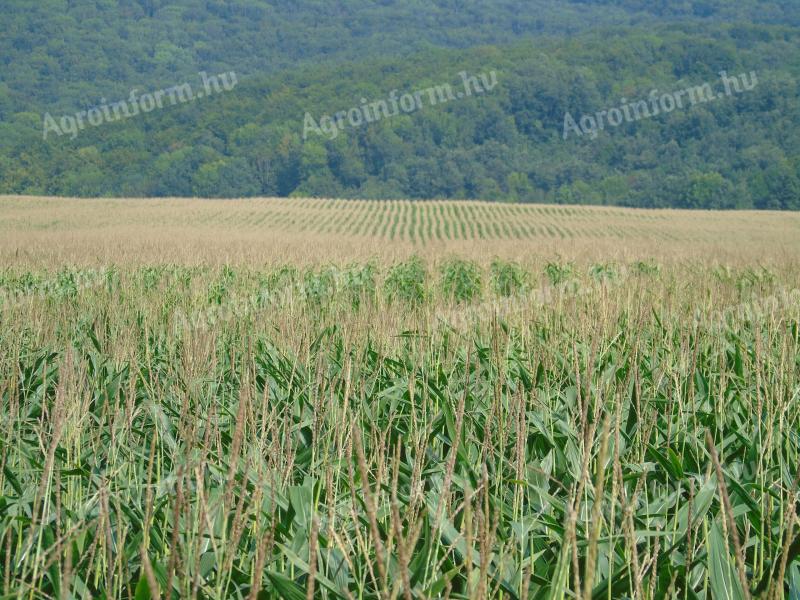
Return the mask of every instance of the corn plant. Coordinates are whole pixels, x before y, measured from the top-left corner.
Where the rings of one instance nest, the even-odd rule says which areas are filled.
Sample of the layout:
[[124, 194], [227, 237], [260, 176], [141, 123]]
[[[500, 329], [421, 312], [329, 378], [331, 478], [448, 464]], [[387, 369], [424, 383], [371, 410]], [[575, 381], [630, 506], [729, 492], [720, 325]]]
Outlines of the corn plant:
[[492, 286], [495, 293], [501, 297], [508, 297], [520, 295], [528, 288], [528, 274], [522, 266], [516, 263], [504, 261], [497, 259], [492, 262], [490, 270]]
[[384, 282], [384, 290], [386, 298], [392, 302], [400, 302], [414, 306], [421, 305], [427, 298], [427, 269], [420, 257], [414, 256], [406, 261], [398, 263], [391, 267]]
[[468, 302], [479, 297], [482, 292], [482, 278], [480, 269], [475, 263], [456, 258], [451, 258], [443, 263], [440, 268], [440, 276], [442, 293], [446, 299], [461, 302]]

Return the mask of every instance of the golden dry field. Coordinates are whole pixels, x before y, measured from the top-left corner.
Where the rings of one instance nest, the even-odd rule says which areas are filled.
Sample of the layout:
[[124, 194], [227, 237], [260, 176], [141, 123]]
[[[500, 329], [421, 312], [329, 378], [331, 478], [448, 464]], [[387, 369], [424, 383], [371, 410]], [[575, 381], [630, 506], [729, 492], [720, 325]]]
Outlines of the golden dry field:
[[604, 259], [630, 260], [647, 258], [732, 262], [792, 261], [800, 255], [800, 217], [797, 213], [688, 211], [444, 201], [363, 201], [304, 199], [203, 200], [199, 199], [70, 199], [0, 196], [0, 261], [4, 264], [40, 265], [169, 262], [183, 264], [263, 263], [290, 262], [297, 264], [350, 261], [374, 258], [395, 260], [416, 253], [432, 259], [455, 254], [483, 262], [499, 257], [527, 262], [536, 257], [559, 257], [587, 262]]

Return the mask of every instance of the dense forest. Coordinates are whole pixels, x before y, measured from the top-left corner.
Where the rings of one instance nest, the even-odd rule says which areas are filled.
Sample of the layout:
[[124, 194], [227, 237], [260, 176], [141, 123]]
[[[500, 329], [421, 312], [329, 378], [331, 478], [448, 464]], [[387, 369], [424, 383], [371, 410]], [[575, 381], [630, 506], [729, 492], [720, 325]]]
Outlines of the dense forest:
[[[546, 2], [447, 0], [436, 2], [347, 1], [343, 2], [109, 0], [77, 3], [51, 0], [33, 6], [16, 0], [8, 3], [0, 37], [0, 193], [96, 196], [197, 196], [230, 197], [263, 195], [392, 198], [478, 198], [504, 201], [603, 204], [656, 207], [800, 209], [800, 12], [787, 1], [759, 2], [606, 0]], [[203, 89], [201, 72], [229, 75], [236, 82], [214, 94], [68, 133], [47, 127], [95, 107], [188, 83], [196, 90]], [[592, 132], [566, 128], [567, 121], [647, 99], [653, 90], [669, 94], [707, 84], [720, 97]], [[402, 94], [442, 89], [448, 84], [456, 95], [354, 126], [341, 118], [335, 133], [322, 125], [347, 111]], [[748, 90], [726, 95], [720, 73], [754, 75]], [[478, 79], [493, 72], [497, 83], [465, 97], [461, 72]]]

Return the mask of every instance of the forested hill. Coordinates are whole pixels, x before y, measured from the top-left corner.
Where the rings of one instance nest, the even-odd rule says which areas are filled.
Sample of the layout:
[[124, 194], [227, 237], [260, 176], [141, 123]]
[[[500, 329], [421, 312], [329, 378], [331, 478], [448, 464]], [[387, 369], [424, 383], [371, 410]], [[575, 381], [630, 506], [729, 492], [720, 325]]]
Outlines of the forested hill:
[[[800, 13], [787, 2], [651, 2], [628, 0], [538, 2], [453, 0], [434, 2], [245, 2], [122, 0], [81, 9], [77, 3], [43, 2], [24, 14], [21, 2], [11, 2], [8, 19], [34, 19], [50, 5], [53, 31], [12, 29], [5, 20], [0, 89], [0, 193], [96, 196], [254, 196], [258, 195], [393, 198], [475, 198], [513, 201], [725, 208], [800, 208]], [[74, 128], [79, 112], [188, 82], [202, 90], [200, 71], [229, 76], [213, 97], [197, 98], [125, 118]], [[413, 111], [396, 110], [355, 126], [343, 114], [390, 98], [394, 93], [419, 93], [423, 101]], [[609, 111], [651, 101], [651, 91], [683, 98], [683, 107], [609, 125]], [[497, 81], [479, 93], [463, 94], [462, 71], [479, 82]], [[731, 77], [751, 76], [739, 93], [724, 93], [723, 70]], [[690, 103], [688, 91], [709, 84], [715, 98]], [[448, 83], [456, 95], [444, 102], [439, 91]], [[596, 123], [602, 111], [607, 126]]]
[[429, 47], [458, 48], [510, 43], [535, 36], [571, 34], [582, 30], [613, 25], [646, 25], [665, 20], [690, 20], [695, 23], [722, 22], [749, 22], [800, 26], [800, 11], [795, 0], [555, 0], [38, 0], [4, 0], [0, 25], [0, 118], [24, 107], [69, 109], [90, 106], [102, 97], [116, 97], [137, 86], [160, 88], [180, 83], [202, 72], [234, 71], [241, 76], [272, 73], [309, 63], [361, 60], [377, 56], [404, 56]]

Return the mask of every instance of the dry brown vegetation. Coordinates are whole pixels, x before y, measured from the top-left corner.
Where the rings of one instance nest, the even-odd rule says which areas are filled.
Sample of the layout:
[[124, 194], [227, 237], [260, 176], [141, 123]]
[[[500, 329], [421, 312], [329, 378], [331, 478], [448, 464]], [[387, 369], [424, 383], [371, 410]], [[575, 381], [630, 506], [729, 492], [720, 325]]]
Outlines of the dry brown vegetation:
[[667, 261], [694, 260], [743, 263], [784, 262], [800, 255], [800, 215], [794, 213], [645, 210], [596, 207], [497, 204], [474, 202], [434, 201], [427, 202], [284, 199], [215, 200], [183, 199], [112, 200], [0, 197], [0, 261], [5, 264], [47, 265], [168, 262], [182, 264], [251, 264], [345, 262], [368, 259], [395, 260], [417, 253], [433, 260], [453, 253], [484, 263], [496, 256], [528, 262], [536, 257], [559, 257], [588, 263], [604, 259], [633, 260], [653, 257]]

